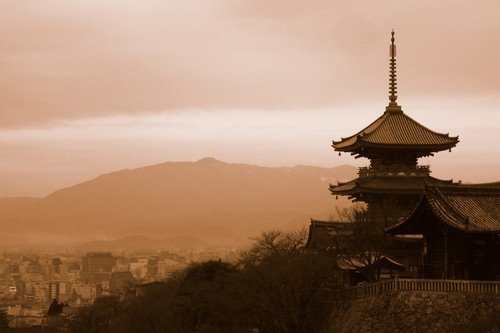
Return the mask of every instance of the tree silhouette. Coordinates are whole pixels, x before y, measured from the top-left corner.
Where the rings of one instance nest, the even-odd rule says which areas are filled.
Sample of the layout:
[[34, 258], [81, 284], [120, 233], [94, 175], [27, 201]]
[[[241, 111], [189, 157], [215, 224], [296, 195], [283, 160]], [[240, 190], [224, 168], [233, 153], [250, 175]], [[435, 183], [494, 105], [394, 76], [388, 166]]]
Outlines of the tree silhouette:
[[8, 317], [6, 311], [2, 309], [1, 311], [0, 309], [0, 332], [8, 332], [9, 330], [9, 322]]
[[58, 315], [62, 313], [63, 311], [63, 306], [62, 302], [60, 305], [57, 300], [57, 299], [54, 298], [49, 307], [48, 311], [48, 315]]
[[161, 332], [166, 333], [187, 332], [247, 332], [257, 327], [261, 332], [293, 333], [318, 332], [324, 329], [332, 309], [336, 303], [332, 302], [339, 287], [339, 271], [334, 257], [327, 254], [306, 253], [302, 250], [304, 241], [303, 236], [293, 237], [280, 232], [263, 233], [262, 239], [256, 239], [250, 260], [241, 259], [244, 264], [235, 265], [222, 261], [209, 261], [193, 264], [167, 280], [140, 287], [136, 296], [130, 295], [121, 299], [109, 297], [103, 297], [96, 299], [93, 305], [83, 308], [70, 325], [70, 332]]
[[250, 238], [253, 242], [249, 249], [242, 251], [239, 255], [241, 264], [256, 264], [261, 262], [267, 258], [299, 254], [303, 252], [307, 239], [307, 230], [303, 228], [284, 231], [278, 230], [263, 231], [259, 236]]
[[355, 268], [361, 268], [365, 278], [369, 281], [377, 281], [380, 276], [380, 259], [385, 253], [389, 245], [393, 240], [385, 229], [394, 223], [394, 219], [391, 214], [394, 210], [392, 203], [382, 207], [373, 208], [369, 210], [364, 205], [355, 205], [350, 208], [336, 210], [338, 215], [334, 218], [348, 224], [347, 232], [337, 235], [332, 238], [334, 245], [330, 251], [336, 256], [338, 263]]

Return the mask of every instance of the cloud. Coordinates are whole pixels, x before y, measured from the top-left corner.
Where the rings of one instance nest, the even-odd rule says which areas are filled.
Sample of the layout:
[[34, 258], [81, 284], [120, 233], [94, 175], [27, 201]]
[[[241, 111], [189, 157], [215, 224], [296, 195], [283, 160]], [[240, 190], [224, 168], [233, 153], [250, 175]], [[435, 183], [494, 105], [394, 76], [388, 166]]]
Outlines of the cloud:
[[495, 95], [500, 87], [498, 79], [500, 47], [496, 40], [500, 27], [495, 15], [500, 9], [499, 2], [464, 3], [416, 1], [412, 2], [270, 1], [105, 1], [53, 1], [40, 2], [22, 1], [0, 3], [0, 52], [0, 126], [21, 126], [25, 124], [41, 124], [59, 119], [70, 119], [119, 114], [135, 114], [197, 108], [219, 108], [280, 110], [333, 107], [359, 103], [385, 101], [386, 93], [388, 31], [394, 27], [397, 31], [400, 95], [409, 98], [423, 98], [430, 95]]

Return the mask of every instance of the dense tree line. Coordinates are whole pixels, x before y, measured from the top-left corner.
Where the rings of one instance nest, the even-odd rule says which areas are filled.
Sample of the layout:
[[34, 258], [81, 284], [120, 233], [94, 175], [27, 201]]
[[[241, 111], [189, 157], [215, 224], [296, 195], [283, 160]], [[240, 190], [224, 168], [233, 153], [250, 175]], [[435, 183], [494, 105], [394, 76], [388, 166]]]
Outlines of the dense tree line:
[[302, 231], [288, 232], [272, 231], [263, 234], [254, 240], [253, 246], [241, 255], [241, 261], [236, 264], [219, 261], [210, 261], [193, 264], [183, 271], [168, 280], [139, 288], [137, 295], [120, 298], [111, 296], [97, 299], [92, 306], [83, 308], [78, 315], [70, 324], [70, 332], [240, 332], [251, 332], [254, 328], [262, 332], [320, 332], [327, 323], [333, 307], [332, 296], [339, 287], [339, 272], [334, 258], [328, 255], [307, 253], [303, 250], [306, 232]]

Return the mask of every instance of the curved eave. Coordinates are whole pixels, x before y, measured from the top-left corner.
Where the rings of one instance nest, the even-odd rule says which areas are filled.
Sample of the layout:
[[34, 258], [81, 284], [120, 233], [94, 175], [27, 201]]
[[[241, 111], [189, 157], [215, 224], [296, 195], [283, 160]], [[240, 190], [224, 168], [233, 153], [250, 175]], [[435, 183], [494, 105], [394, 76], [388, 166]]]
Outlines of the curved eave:
[[[413, 222], [424, 204], [428, 206], [439, 222], [449, 228], [466, 233], [481, 234], [500, 233], [500, 228], [489, 227], [477, 228], [473, 226], [469, 227], [467, 216], [461, 210], [457, 210], [447, 199], [437, 187], [428, 187], [416, 206], [408, 216], [404, 218], [401, 222], [385, 230], [394, 235], [399, 235], [411, 233], [414, 231], [409, 231]], [[463, 189], [463, 186], [446, 186], [450, 189]], [[491, 190], [496, 190], [493, 186], [488, 189]], [[474, 190], [473, 185], [469, 189]], [[467, 190], [469, 186], [465, 186]]]
[[420, 194], [423, 190], [420, 188], [405, 189], [395, 188], [371, 188], [356, 184], [357, 185], [346, 187], [348, 186], [336, 185], [330, 185], [330, 192], [334, 195], [357, 195], [361, 193], [372, 194], [406, 194], [411, 195]]
[[[485, 233], [500, 233], [500, 228], [496, 228], [491, 226], [485, 226], [482, 222], [481, 225], [474, 225], [473, 223], [469, 223], [467, 214], [470, 212], [457, 209], [456, 205], [449, 202], [449, 201], [438, 188], [431, 188], [427, 195], [427, 200], [431, 209], [437, 218], [444, 224], [453, 229], [468, 233], [474, 233], [478, 234]], [[465, 186], [465, 188], [457, 187], [466, 191], [470, 190], [474, 191], [474, 189], [481, 190], [480, 188], [469, 187]], [[490, 188], [489, 190], [498, 190], [494, 188]]]
[[330, 184], [329, 188], [333, 196], [334, 195], [350, 195], [358, 193], [359, 191], [357, 184], [357, 181], [360, 178], [347, 182], [343, 183], [339, 182], [338, 183], [337, 185]]
[[333, 141], [332, 147], [333, 147], [335, 151], [344, 152], [361, 155], [364, 148], [386, 149], [409, 150], [416, 150], [430, 153], [437, 152], [453, 148], [457, 145], [459, 141], [458, 136], [454, 137], [450, 137], [451, 141], [447, 143], [439, 144], [405, 144], [383, 143], [366, 141], [363, 137], [359, 136], [352, 144], [344, 145], [340, 145]]
[[[332, 146], [336, 151], [353, 152], [364, 146], [385, 147], [407, 149], [420, 149], [424, 150], [429, 149], [436, 151], [444, 150], [454, 147], [458, 142], [458, 136], [454, 137], [450, 137], [448, 133], [442, 133], [436, 132], [423, 125], [399, 110], [398, 112], [387, 111], [365, 128], [355, 134], [337, 141], [332, 141]], [[420, 138], [420, 143], [411, 142], [412, 138]]]
[[370, 133], [376, 129], [384, 120], [388, 115], [389, 113], [385, 112], [374, 121], [360, 131], [356, 133], [355, 134], [345, 138], [341, 138], [341, 140], [339, 141], [332, 141], [332, 146], [335, 150], [339, 150], [342, 149], [345, 145], [346, 149], [353, 144], [355, 144], [358, 138], [366, 133]]
[[425, 200], [425, 193], [422, 193], [422, 194], [417, 204], [409, 214], [398, 223], [390, 227], [385, 229], [388, 232], [393, 235], [400, 235], [409, 234], [403, 230], [405, 229], [405, 228], [410, 226], [411, 222]]
[[455, 210], [454, 208], [442, 194], [438, 189], [433, 189], [426, 192], [426, 198], [433, 213], [441, 222], [452, 228], [462, 231], [467, 230], [463, 226], [467, 218], [460, 212]]

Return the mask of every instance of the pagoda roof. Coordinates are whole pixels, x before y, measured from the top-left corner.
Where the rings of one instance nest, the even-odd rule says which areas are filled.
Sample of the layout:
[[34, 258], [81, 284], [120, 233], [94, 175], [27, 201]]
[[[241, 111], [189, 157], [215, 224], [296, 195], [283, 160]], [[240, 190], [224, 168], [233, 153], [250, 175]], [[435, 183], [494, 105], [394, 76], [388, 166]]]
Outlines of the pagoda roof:
[[352, 233], [352, 223], [346, 222], [322, 221], [311, 219], [308, 237], [305, 247], [308, 249], [324, 250], [329, 249], [335, 245], [334, 237], [339, 236], [343, 236], [348, 235]]
[[467, 233], [500, 233], [500, 182], [487, 184], [473, 185], [437, 186], [431, 186], [427, 187], [419, 203], [413, 211], [401, 222], [388, 229], [392, 234], [407, 233], [412, 227], [419, 222], [425, 222], [421, 216], [426, 206], [429, 207], [433, 215], [443, 224], [451, 228]]
[[438, 151], [453, 148], [458, 142], [458, 136], [452, 137], [446, 134], [435, 132], [422, 125], [407, 115], [401, 109], [389, 109], [376, 120], [359, 132], [347, 138], [343, 138], [339, 141], [333, 141], [332, 147], [337, 151], [342, 151], [355, 153], [359, 153], [358, 149], [365, 147], [412, 149], [434, 151]]
[[428, 185], [451, 185], [453, 184], [452, 180], [442, 180], [429, 176], [372, 176], [370, 177], [361, 177], [345, 183], [340, 182], [336, 185], [330, 185], [330, 190], [332, 194], [347, 195], [354, 195], [363, 192], [374, 192], [387, 193], [388, 191], [393, 192], [416, 194], [422, 193]]

